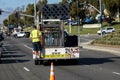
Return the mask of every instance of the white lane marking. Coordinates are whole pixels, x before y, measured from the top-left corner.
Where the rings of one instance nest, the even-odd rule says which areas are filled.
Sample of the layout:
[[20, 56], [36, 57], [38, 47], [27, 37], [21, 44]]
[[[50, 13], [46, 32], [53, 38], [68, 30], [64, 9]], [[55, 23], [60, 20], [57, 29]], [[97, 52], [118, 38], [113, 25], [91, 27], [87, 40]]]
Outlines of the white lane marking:
[[120, 73], [116, 72], [111, 72], [114, 74], [116, 74], [120, 76]]
[[28, 68], [24, 67], [24, 71], [25, 70], [29, 72], [30, 70]]
[[32, 48], [26, 45], [24, 45], [26, 48], [27, 46], [27, 48], [32, 50]]
[[[24, 67], [24, 71], [25, 70], [29, 72], [30, 70], [28, 68]], [[23, 45], [26, 47], [30, 49], [31, 49], [33, 48], [26, 46], [28, 45]], [[3, 47], [6, 52], [7, 50], [5, 47], [4, 47]], [[17, 63], [20, 61], [16, 60], [16, 64]], [[12, 55], [11, 58], [13, 57]], [[15, 59], [14, 57], [13, 59]], [[9, 52], [10, 51], [8, 51], [8, 52]]]
[[[3, 52], [16, 52], [14, 51], [6, 51], [8, 50], [4, 47], [3, 47], [5, 51]], [[11, 54], [10, 58], [11, 58], [15, 59]], [[16, 64], [17, 63], [20, 61], [16, 60]]]

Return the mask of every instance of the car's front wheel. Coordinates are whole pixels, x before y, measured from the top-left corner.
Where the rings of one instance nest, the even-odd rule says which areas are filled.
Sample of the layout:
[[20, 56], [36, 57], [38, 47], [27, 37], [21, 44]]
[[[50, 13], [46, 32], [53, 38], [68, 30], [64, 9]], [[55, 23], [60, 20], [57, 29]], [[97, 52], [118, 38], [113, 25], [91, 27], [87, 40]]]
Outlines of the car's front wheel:
[[106, 34], [105, 30], [103, 33], [102, 31], [102, 34]]

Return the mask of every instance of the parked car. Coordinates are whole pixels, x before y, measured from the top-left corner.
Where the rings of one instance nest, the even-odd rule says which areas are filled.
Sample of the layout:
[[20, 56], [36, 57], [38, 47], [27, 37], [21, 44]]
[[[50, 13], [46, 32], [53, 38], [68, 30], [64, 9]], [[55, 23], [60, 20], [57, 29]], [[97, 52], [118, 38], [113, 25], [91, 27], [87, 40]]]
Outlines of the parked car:
[[0, 61], [1, 63], [2, 51], [2, 47], [0, 47]]
[[0, 43], [3, 39], [4, 41], [4, 37], [2, 32], [0, 32]]
[[65, 25], [69, 25], [70, 24], [73, 26], [78, 24], [79, 23], [75, 20], [67, 20], [65, 23]]
[[101, 30], [99, 30], [98, 29], [97, 34], [101, 35], [102, 32], [102, 34], [106, 34], [110, 33], [115, 32], [115, 28], [113, 27], [106, 27]]
[[22, 30], [18, 28], [14, 28], [13, 36], [16, 37], [17, 37], [17, 33], [18, 35], [21, 31]]
[[24, 32], [20, 32], [18, 33], [17, 33], [16, 37], [17, 35], [17, 38], [25, 37], [25, 33]]
[[2, 42], [4, 39], [3, 32], [0, 32], [0, 60], [1, 62], [2, 52], [2, 47], [3, 43]]
[[73, 25], [73, 26], [78, 24], [78, 22], [74, 20], [75, 21], [71, 21], [71, 25]]

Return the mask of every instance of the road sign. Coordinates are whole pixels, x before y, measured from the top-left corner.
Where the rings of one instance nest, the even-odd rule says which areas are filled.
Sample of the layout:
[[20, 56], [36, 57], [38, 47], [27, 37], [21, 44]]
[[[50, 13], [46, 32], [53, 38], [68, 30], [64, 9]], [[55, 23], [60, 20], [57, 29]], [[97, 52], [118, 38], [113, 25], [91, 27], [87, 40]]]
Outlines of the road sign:
[[70, 17], [70, 15], [69, 4], [50, 4], [46, 5], [42, 5], [40, 8], [40, 11], [42, 11], [43, 17], [42, 15], [43, 19], [60, 19], [64, 20], [65, 19], [69, 19]]

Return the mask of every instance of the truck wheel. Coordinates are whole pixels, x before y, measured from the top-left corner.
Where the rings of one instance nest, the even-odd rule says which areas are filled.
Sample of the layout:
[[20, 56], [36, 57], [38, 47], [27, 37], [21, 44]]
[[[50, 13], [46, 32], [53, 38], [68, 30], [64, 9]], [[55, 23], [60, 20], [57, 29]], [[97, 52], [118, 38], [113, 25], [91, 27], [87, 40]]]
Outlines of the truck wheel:
[[37, 62], [39, 63], [37, 64], [41, 64], [39, 65], [43, 64], [43, 61], [42, 60]]
[[43, 65], [46, 66], [48, 65], [48, 61], [43, 61]]
[[0, 59], [0, 64], [2, 61], [0, 57]]
[[78, 62], [78, 59], [75, 59], [75, 63], [77, 66]]
[[105, 31], [101, 33], [103, 34], [103, 35], [107, 33]]
[[74, 63], [75, 65], [78, 64], [78, 60], [77, 59], [74, 59], [71, 61], [73, 65]]
[[34, 62], [35, 65], [38, 65], [39, 63], [39, 61], [35, 59]]
[[1, 59], [3, 57], [2, 53], [1, 55]]

